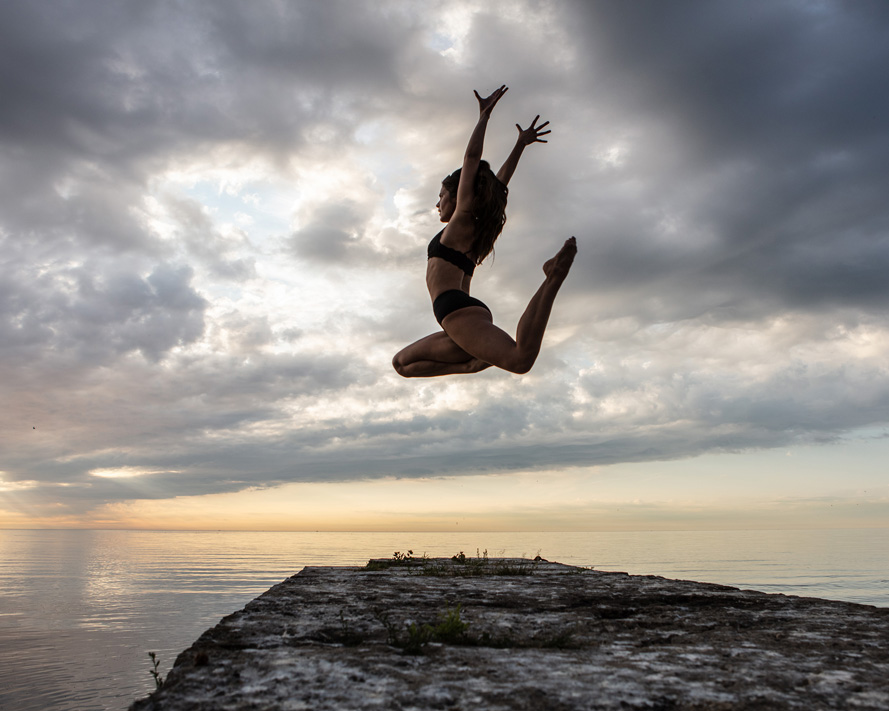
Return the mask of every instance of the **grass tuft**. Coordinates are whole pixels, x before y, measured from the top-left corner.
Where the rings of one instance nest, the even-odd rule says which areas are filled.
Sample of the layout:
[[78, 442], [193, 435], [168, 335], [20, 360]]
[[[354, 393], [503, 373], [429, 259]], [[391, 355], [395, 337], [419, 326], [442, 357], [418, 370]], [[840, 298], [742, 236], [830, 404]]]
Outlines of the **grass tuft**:
[[159, 665], [159, 660], [154, 652], [147, 652], [153, 664], [153, 668], [149, 670], [155, 681], [156, 689], [160, 689], [163, 686], [164, 680], [158, 671]]

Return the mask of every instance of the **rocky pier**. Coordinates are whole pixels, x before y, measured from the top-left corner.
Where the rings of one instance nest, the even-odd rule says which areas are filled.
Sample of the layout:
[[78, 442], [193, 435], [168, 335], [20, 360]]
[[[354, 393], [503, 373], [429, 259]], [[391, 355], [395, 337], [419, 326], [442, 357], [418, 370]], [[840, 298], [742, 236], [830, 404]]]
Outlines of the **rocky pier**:
[[631, 709], [664, 710], [889, 709], [889, 609], [828, 600], [763, 593], [711, 584], [580, 568], [542, 560], [470, 558], [422, 559], [399, 555], [360, 567], [309, 567], [277, 585], [206, 632], [178, 658], [161, 689], [132, 705], [130, 711], [198, 711], [390, 709], [506, 710]]

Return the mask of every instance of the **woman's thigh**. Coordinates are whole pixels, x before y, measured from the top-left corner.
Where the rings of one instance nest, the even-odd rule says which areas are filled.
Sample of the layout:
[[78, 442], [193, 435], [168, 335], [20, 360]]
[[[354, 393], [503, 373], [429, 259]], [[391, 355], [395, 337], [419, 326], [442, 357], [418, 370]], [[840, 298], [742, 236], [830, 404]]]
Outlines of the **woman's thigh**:
[[427, 360], [450, 363], [458, 363], [468, 361], [472, 356], [456, 344], [446, 332], [439, 331], [418, 340], [401, 350], [396, 356], [396, 360], [403, 364]]
[[456, 345], [467, 353], [488, 363], [500, 366], [515, 356], [517, 345], [510, 335], [495, 325], [489, 311], [481, 307], [468, 307], [453, 312], [443, 319], [443, 328]]

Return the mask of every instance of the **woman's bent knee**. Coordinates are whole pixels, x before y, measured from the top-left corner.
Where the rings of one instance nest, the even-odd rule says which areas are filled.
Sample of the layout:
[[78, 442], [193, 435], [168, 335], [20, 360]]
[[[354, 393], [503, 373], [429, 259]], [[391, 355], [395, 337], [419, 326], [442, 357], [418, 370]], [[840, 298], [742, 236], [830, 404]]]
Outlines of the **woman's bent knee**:
[[515, 357], [510, 359], [508, 363], [504, 365], [504, 369], [515, 374], [523, 375], [529, 372], [533, 366], [536, 360], [537, 354], [519, 354]]
[[392, 365], [396, 372], [403, 377], [408, 377], [405, 370], [405, 365], [400, 361], [400, 353], [395, 355], [392, 360]]

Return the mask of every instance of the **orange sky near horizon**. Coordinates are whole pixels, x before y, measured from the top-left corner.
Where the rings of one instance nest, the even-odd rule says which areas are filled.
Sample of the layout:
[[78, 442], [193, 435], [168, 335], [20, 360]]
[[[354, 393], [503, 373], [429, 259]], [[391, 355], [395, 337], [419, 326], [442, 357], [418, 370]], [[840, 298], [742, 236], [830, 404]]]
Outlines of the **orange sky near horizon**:
[[[299, 483], [220, 494], [130, 500], [105, 504], [86, 517], [30, 516], [26, 510], [16, 510], [14, 492], [5, 491], [6, 505], [2, 507], [1, 528], [99, 528], [172, 530], [357, 531], [480, 531], [701, 530], [889, 527], [889, 487], [880, 483], [879, 451], [889, 447], [883, 440], [855, 444], [802, 447], [792, 450], [710, 455], [682, 461], [619, 464], [607, 467], [485, 475]], [[812, 494], [805, 499], [797, 495], [803, 480]], [[837, 472], [845, 467], [850, 473], [838, 479]]]

